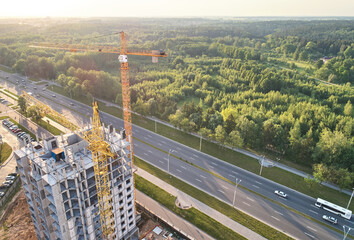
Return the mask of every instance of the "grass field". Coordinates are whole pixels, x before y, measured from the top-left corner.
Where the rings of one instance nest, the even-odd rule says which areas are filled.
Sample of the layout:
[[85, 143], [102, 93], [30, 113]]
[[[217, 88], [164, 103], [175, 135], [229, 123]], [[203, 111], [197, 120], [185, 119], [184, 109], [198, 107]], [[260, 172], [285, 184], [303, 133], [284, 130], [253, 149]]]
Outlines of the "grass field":
[[1, 148], [0, 157], [1, 155], [0, 159], [0, 163], [2, 163], [7, 160], [10, 155], [11, 155], [12, 151], [12, 149], [10, 145], [5, 142], [2, 145], [1, 143], [0, 150]]
[[149, 172], [153, 175], [161, 179], [171, 185], [179, 189], [189, 195], [195, 198], [225, 215], [263, 236], [268, 239], [292, 239], [284, 234], [255, 219], [248, 215], [231, 207], [231, 206], [219, 200], [196, 188], [174, 177], [170, 177], [168, 174], [149, 164], [136, 157], [134, 159], [136, 165], [141, 168]]
[[135, 185], [137, 189], [141, 191], [145, 194], [157, 201], [173, 212], [191, 223], [200, 229], [216, 239], [231, 239], [229, 240], [247, 239], [242, 236], [228, 228], [211, 218], [205, 214], [194, 208], [186, 210], [181, 209], [175, 206], [175, 200], [176, 198], [152, 183], [137, 175], [135, 175]]

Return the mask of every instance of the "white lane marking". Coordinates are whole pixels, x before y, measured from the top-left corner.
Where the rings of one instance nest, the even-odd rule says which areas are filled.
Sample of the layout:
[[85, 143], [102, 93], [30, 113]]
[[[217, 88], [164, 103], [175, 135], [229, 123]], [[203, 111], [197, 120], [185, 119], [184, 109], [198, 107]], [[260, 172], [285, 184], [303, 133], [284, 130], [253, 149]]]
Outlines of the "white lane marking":
[[310, 205], [310, 206], [315, 208], [317, 209], [319, 208], [314, 205]]
[[257, 183], [261, 185], [263, 184], [257, 181], [254, 181]]
[[237, 172], [233, 171], [231, 171], [235, 174], [237, 174]]
[[197, 155], [193, 154], [194, 157], [199, 157]]
[[230, 174], [229, 175], [230, 177], [235, 178], [235, 176]]
[[224, 194], [225, 194], [225, 192], [221, 190], [217, 190], [220, 192]]
[[223, 189], [229, 189], [225, 186], [221, 185], [221, 187], [225, 188]]
[[191, 160], [196, 160], [192, 157], [190, 157]]
[[168, 158], [162, 158], [167, 161], [168, 161]]
[[164, 141], [160, 141], [165, 144], [167, 143]]
[[182, 171], [178, 169], [175, 170], [179, 172], [182, 173]]
[[186, 170], [186, 167], [182, 166], [179, 166], [182, 168]]
[[208, 166], [214, 169], [214, 167], [210, 165]]
[[304, 233], [304, 234], [312, 238], [316, 238], [314, 236], [305, 232]]
[[156, 143], [160, 146], [162, 146], [162, 144], [160, 143]]
[[272, 218], [278, 220], [276, 221], [281, 221], [279, 219], [273, 216], [271, 216]]
[[196, 178], [197, 181], [202, 183], [202, 181], [201, 180]]
[[160, 160], [158, 161], [163, 164], [166, 163]]
[[313, 213], [318, 214], [318, 213], [312, 210], [308, 210]]
[[248, 206], [252, 206], [251, 205], [245, 202], [241, 202]]
[[201, 177], [206, 179], [208, 177], [201, 175], [200, 174]]
[[317, 230], [312, 228], [308, 226], [305, 226], [308, 228], [316, 232], [317, 232]]
[[135, 130], [137, 132], [141, 132], [139, 130]]
[[252, 199], [248, 197], [246, 197], [247, 199], [253, 202], [254, 202], [254, 199]]
[[147, 136], [150, 138], [152, 138], [152, 136], [150, 135]]
[[350, 223], [352, 223], [352, 222], [346, 219], [343, 219], [346, 221]]
[[275, 211], [276, 213], [282, 215], [283, 217], [283, 214], [277, 211]]
[[217, 166], [217, 164], [213, 162], [210, 163], [214, 165]]
[[251, 185], [257, 188], [259, 188], [259, 186], [253, 185]]
[[152, 151], [150, 150], [147, 151], [150, 153], [152, 153]]
[[149, 155], [145, 153], [144, 153], [143, 154], [147, 156]]

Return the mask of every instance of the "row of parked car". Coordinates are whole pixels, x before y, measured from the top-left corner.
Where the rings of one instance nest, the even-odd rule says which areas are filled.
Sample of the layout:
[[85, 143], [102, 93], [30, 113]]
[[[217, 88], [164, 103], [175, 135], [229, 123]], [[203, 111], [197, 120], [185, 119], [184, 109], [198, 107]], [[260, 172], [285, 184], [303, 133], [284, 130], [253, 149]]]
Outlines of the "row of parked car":
[[31, 137], [28, 136], [26, 132], [25, 132], [15, 124], [6, 119], [4, 120], [3, 120], [2, 124], [15, 134], [16, 134], [19, 139], [23, 141], [24, 140], [25, 140], [27, 144], [29, 141], [33, 142], [36, 140]]
[[5, 191], [2, 189], [5, 189], [11, 186], [18, 175], [17, 173], [12, 173], [8, 175], [5, 179], [7, 181], [3, 182], [3, 183], [0, 187], [0, 199], [3, 195], [4, 197]]

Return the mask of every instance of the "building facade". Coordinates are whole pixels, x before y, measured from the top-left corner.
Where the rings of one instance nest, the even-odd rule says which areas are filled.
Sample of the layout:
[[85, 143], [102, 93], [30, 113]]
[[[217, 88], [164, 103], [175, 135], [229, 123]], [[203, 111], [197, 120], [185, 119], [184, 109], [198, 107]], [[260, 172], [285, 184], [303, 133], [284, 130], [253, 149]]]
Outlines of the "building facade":
[[[90, 239], [103, 239], [102, 235], [95, 177], [91, 152], [87, 148], [89, 143], [74, 132], [64, 135], [47, 138], [40, 142], [32, 143], [14, 153], [17, 163], [20, 176], [28, 203], [38, 239], [68, 239], [73, 240]], [[113, 213], [114, 232], [112, 239], [138, 239], [138, 230], [136, 226], [132, 164], [132, 155], [129, 150], [130, 144], [125, 137], [124, 132], [118, 134], [112, 127], [104, 128], [105, 138], [115, 156], [107, 161]]]

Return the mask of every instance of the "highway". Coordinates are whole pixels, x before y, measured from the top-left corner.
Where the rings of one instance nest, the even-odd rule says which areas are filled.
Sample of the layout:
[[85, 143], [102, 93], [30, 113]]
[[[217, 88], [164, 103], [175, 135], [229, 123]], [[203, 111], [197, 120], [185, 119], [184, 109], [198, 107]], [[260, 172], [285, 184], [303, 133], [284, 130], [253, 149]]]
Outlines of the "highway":
[[[134, 150], [136, 155], [148, 162], [166, 171], [167, 171], [168, 154], [161, 151], [155, 148], [159, 148], [167, 152], [171, 150], [170, 163], [170, 170], [171, 174], [200, 189], [232, 205], [235, 186], [185, 162], [173, 157], [174, 155], [230, 180], [234, 182], [236, 178], [242, 180], [240, 184], [244, 187], [256, 192], [325, 223], [329, 225], [332, 224], [322, 221], [322, 215], [334, 215], [320, 208], [314, 207], [315, 199], [300, 193], [276, 183], [215, 158], [137, 126], [133, 125], [133, 136], [156, 147], [154, 148], [137, 140], [134, 141]], [[241, 188], [237, 188], [237, 192], [235, 206], [250, 215], [297, 239], [342, 239], [343, 235], [321, 225], [248, 191]], [[39, 99], [72, 120], [76, 124], [81, 125], [89, 121], [85, 115], [91, 115], [92, 109], [88, 106], [47, 90], [43, 90], [43, 85], [36, 85], [26, 80], [27, 91], [41, 95]], [[2, 85], [7, 87], [14, 92], [16, 87], [17, 91], [21, 90], [16, 84], [16, 80], [22, 81], [23, 77], [0, 72], [0, 78], [10, 77], [5, 81], [1, 81]], [[101, 120], [107, 124], [112, 124], [115, 128], [119, 129], [123, 127], [123, 121], [111, 115], [101, 112]], [[343, 224], [354, 228], [354, 223], [341, 217], [336, 217], [338, 220], [338, 225], [331, 225], [343, 232]], [[286, 199], [282, 198], [274, 194], [274, 190], [281, 190], [285, 192], [290, 196]], [[15, 84], [9, 84], [8, 81], [12, 81]], [[35, 91], [33, 87], [38, 88]]]

